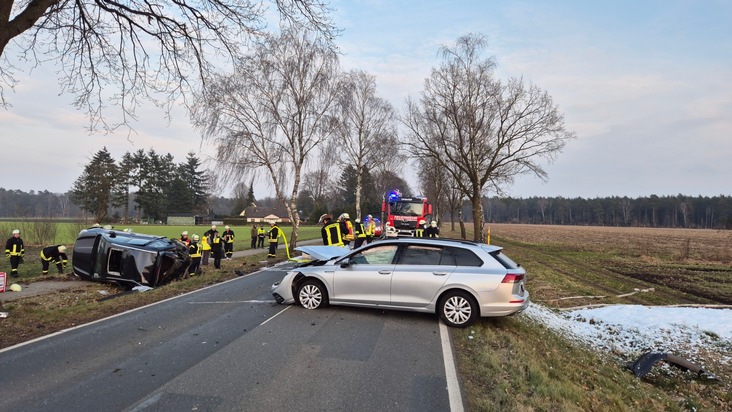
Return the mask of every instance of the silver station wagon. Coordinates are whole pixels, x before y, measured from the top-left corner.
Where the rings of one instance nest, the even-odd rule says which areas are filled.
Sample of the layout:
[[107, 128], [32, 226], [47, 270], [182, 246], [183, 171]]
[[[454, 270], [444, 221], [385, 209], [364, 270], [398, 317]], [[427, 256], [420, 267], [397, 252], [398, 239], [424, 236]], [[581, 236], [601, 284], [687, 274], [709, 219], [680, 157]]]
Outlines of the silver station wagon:
[[330, 304], [435, 313], [449, 326], [464, 327], [471, 325], [480, 317], [507, 316], [524, 310], [529, 305], [529, 292], [525, 289], [526, 271], [502, 253], [502, 247], [455, 239], [400, 238], [378, 241], [352, 251], [346, 248], [331, 246], [303, 246], [296, 248], [312, 259], [288, 272], [283, 279], [272, 286], [272, 292], [277, 302], [284, 304], [297, 303], [308, 309], [316, 309]]

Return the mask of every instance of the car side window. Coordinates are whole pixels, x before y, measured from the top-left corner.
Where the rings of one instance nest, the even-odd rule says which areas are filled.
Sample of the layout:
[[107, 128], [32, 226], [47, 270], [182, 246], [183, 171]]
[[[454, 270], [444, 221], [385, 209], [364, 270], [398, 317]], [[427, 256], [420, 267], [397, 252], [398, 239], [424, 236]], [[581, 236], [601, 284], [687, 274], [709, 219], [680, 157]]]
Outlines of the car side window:
[[448, 247], [443, 257], [442, 265], [448, 265], [465, 266], [478, 267], [483, 266], [484, 262], [476, 254], [469, 250], [461, 248]]
[[406, 265], [439, 265], [440, 263], [442, 252], [442, 247], [418, 245], [408, 245], [401, 257], [399, 264]]
[[381, 246], [377, 246], [369, 248], [351, 256], [350, 263], [355, 264], [390, 264], [393, 262], [397, 249], [397, 245], [385, 245]]

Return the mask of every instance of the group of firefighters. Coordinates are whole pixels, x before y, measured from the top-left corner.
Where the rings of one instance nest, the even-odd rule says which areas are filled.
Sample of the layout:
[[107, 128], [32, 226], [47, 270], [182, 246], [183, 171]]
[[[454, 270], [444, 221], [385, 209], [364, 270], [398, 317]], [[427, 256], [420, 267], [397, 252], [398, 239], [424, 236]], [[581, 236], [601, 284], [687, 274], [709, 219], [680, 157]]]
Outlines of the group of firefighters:
[[219, 232], [215, 224], [201, 236], [194, 234], [190, 236], [188, 231], [183, 231], [179, 240], [187, 246], [191, 261], [188, 269], [189, 277], [201, 273], [200, 266], [209, 264], [209, 259], [213, 257], [213, 264], [216, 269], [221, 269], [221, 259], [231, 260], [233, 253], [233, 248], [235, 233], [228, 224], [223, 232]]
[[[325, 214], [320, 217], [319, 223], [323, 224], [321, 231], [322, 240], [324, 245], [329, 246], [343, 246], [350, 247], [350, 242], [354, 242], [353, 249], [358, 248], [366, 242], [367, 244], [373, 242], [376, 231], [376, 223], [372, 215], [368, 215], [363, 222], [358, 218], [352, 223], [348, 213], [342, 213], [335, 222], [331, 214]], [[430, 237], [435, 238], [439, 237], [439, 230], [436, 221], [432, 221], [428, 227], [425, 221], [420, 219], [414, 233], [414, 237]]]
[[[62, 245], [53, 245], [45, 247], [41, 250], [40, 254], [42, 265], [42, 274], [47, 275], [51, 264], [57, 265], [58, 274], [62, 274], [68, 263], [68, 257], [66, 253], [66, 246]], [[24, 262], [25, 252], [24, 243], [20, 235], [20, 230], [16, 229], [12, 231], [12, 236], [6, 242], [5, 251], [6, 257], [9, 261], [11, 266], [11, 277], [19, 277], [18, 269], [20, 264]]]
[[[234, 232], [227, 224], [224, 231], [220, 233], [215, 224], [201, 236], [194, 234], [189, 237], [188, 231], [183, 231], [179, 239], [187, 246], [191, 261], [188, 271], [190, 276], [201, 273], [200, 266], [209, 264], [209, 258], [213, 258], [214, 268], [221, 269], [221, 259], [231, 259], [233, 254], [233, 247], [235, 236]], [[331, 214], [323, 214], [318, 222], [324, 224], [321, 230], [323, 245], [350, 247], [351, 242], [355, 243], [352, 248], [358, 248], [364, 244], [373, 242], [376, 232], [376, 223], [372, 215], [368, 215], [363, 222], [358, 218], [352, 223], [348, 213], [342, 213], [335, 222]], [[40, 255], [42, 263], [42, 274], [47, 274], [51, 264], [56, 265], [59, 274], [63, 273], [69, 260], [65, 252], [67, 248], [63, 245], [52, 245], [42, 249]], [[256, 224], [252, 228], [252, 248], [263, 247], [266, 232], [269, 242], [268, 258], [276, 257], [279, 237], [283, 235], [282, 230], [272, 221], [269, 231], [265, 231], [264, 227], [256, 228]], [[25, 251], [23, 241], [20, 235], [20, 230], [16, 229], [12, 231], [12, 237], [6, 241], [5, 253], [11, 264], [11, 276], [18, 277], [18, 265], [23, 262]], [[434, 220], [427, 226], [425, 220], [420, 220], [414, 233], [414, 237], [439, 237], [439, 230]]]

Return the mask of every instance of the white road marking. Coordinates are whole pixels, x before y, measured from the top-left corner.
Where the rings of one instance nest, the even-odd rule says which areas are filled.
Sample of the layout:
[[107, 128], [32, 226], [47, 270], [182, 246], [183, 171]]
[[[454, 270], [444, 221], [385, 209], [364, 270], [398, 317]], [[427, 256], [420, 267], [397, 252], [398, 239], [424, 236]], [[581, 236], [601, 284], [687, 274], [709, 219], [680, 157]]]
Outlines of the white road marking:
[[440, 332], [445, 370], [447, 386], [451, 412], [463, 412], [464, 410], [458, 377], [457, 374], [448, 330], [446, 325], [438, 320]]

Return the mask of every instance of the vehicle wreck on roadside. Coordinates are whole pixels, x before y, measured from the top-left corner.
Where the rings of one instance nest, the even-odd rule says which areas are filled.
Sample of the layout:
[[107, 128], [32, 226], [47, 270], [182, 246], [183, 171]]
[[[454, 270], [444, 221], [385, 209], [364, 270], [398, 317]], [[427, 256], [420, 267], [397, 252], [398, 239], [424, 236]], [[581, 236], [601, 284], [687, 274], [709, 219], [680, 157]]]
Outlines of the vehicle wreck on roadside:
[[73, 270], [76, 275], [86, 280], [117, 283], [129, 289], [139, 285], [155, 287], [183, 277], [190, 263], [190, 257], [184, 244], [176, 240], [160, 236], [96, 228], [81, 231], [75, 242], [72, 260]]

